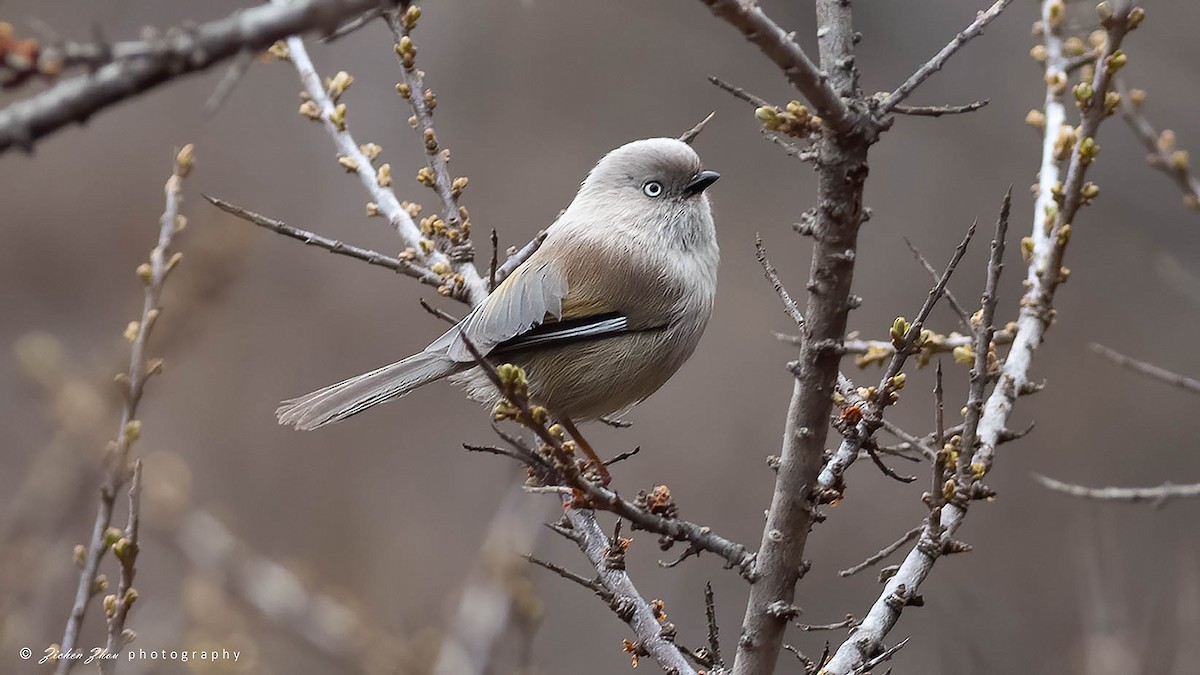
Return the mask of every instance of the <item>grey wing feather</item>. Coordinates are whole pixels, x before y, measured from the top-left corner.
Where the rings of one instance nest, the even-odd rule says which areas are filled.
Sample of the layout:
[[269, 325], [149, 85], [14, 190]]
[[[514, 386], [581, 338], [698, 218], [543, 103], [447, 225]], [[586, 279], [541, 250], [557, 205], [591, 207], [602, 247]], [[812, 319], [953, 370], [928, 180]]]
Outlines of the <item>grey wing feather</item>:
[[560, 317], [562, 310], [562, 301], [568, 291], [565, 277], [550, 262], [520, 268], [502, 284], [491, 295], [456, 326], [432, 343], [426, 351], [444, 351], [451, 360], [470, 363], [474, 360], [463, 339], [464, 335], [482, 354], [487, 354], [497, 345], [518, 335], [543, 322], [546, 316]]

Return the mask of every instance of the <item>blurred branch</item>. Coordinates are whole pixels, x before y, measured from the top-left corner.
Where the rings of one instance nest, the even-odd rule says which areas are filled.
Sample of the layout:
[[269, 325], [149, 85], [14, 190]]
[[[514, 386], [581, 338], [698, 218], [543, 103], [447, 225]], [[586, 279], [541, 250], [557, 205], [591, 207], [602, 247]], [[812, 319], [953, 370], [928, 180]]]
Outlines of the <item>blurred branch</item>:
[[1140, 90], [1128, 90], [1119, 78], [1115, 83], [1116, 90], [1120, 96], [1120, 113], [1127, 124], [1147, 150], [1147, 160], [1150, 166], [1172, 179], [1184, 194], [1184, 202], [1189, 208], [1200, 209], [1200, 180], [1190, 172], [1188, 152], [1176, 149], [1174, 132], [1170, 130], [1157, 131], [1142, 110], [1146, 94]]
[[[73, 122], [84, 122], [99, 111], [183, 75], [200, 71], [246, 51], [261, 51], [284, 37], [319, 29], [331, 30], [343, 20], [379, 4], [381, 0], [299, 0], [241, 9], [222, 19], [194, 26], [163, 31], [150, 40], [109, 45], [101, 39], [90, 45], [64, 45], [54, 49], [45, 60], [37, 58], [37, 48], [26, 67], [43, 75], [54, 74], [69, 65], [86, 64], [92, 72], [59, 82], [47, 90], [11, 104], [0, 111], [0, 154], [15, 146], [31, 152], [36, 141]], [[0, 73], [6, 79], [24, 79], [20, 73]], [[5, 59], [6, 69], [12, 72], [12, 59]]]
[[436, 675], [484, 675], [494, 663], [494, 650], [516, 614], [529, 605], [528, 599], [522, 596], [531, 594], [531, 589], [522, 589], [518, 581], [524, 579], [515, 566], [519, 560], [514, 552], [531, 550], [545, 528], [542, 523], [551, 514], [546, 501], [529, 498], [524, 492], [521, 482], [514, 480], [495, 510], [470, 577], [461, 594], [454, 617], [449, 621], [432, 672]]
[[282, 222], [232, 204], [219, 198], [202, 195], [211, 203], [225, 212], [269, 230], [312, 246], [326, 250], [332, 253], [352, 258], [406, 275], [435, 288], [441, 287], [444, 282], [440, 276], [411, 262], [352, 245], [311, 232], [290, 226]]
[[[135, 572], [136, 559], [139, 552], [140, 502], [142, 487], [142, 460], [138, 459], [134, 462], [131, 483], [128, 493], [129, 499], [129, 510], [128, 521], [124, 536], [116, 541], [112, 546], [114, 555], [120, 563], [120, 573], [117, 594], [106, 597], [104, 603], [107, 613], [110, 606], [113, 608], [108, 617], [106, 654], [117, 655], [122, 647], [134, 639], [134, 633], [125, 628], [128, 612], [137, 595], [132, 585]], [[117, 659], [102, 659], [99, 663], [101, 672], [107, 675], [115, 672]]]
[[858, 573], [882, 561], [892, 554], [917, 537], [920, 533], [922, 528], [919, 526], [910, 530], [899, 539], [883, 548], [878, 552], [870, 556], [863, 561], [849, 568], [844, 569], [838, 572], [839, 577], [847, 577]]
[[[1077, 134], [1064, 143], [1065, 108], [1062, 101], [1069, 82], [1064, 67], [1062, 3], [1057, 0], [1044, 0], [1042, 28], [1046, 52], [1045, 136], [1037, 202], [1031, 237], [1021, 243], [1027, 262], [1026, 290], [1019, 304], [1019, 315], [1014, 343], [998, 372], [995, 386], [977, 414], [970, 399], [958, 447], [957, 476], [946, 484], [946, 504], [933, 507], [917, 541], [853, 635], [840, 646], [824, 670], [829, 675], [842, 675], [853, 671], [883, 649], [883, 641], [930, 572], [938, 556], [968, 549], [952, 537], [965, 518], [969, 501], [993, 495], [981, 482], [991, 467], [995, 447], [1008, 435], [1007, 424], [1018, 396], [1028, 388], [1032, 359], [1052, 321], [1054, 293], [1066, 277], [1061, 268], [1071, 227], [1084, 200], [1084, 175], [1099, 149], [1094, 138], [1104, 116], [1113, 73], [1127, 60], [1120, 47], [1125, 34], [1139, 23], [1144, 13], [1123, 0], [1114, 7], [1103, 2], [1098, 9], [1107, 36], [1088, 88], [1075, 88], [1083, 118]], [[978, 329], [989, 338], [992, 326], [987, 305], [995, 303], [993, 275], [999, 273], [999, 242], [994, 240], [988, 287], [983, 303], [985, 318]], [[991, 347], [985, 343], [976, 348], [976, 372], [972, 379], [972, 396], [988, 382], [986, 353]], [[1065, 154], [1069, 160], [1067, 175], [1060, 189], [1058, 163]], [[1061, 208], [1054, 194], [1062, 194]]]
[[1135, 488], [1119, 487], [1111, 487], [1093, 488], [1081, 485], [1062, 482], [1039, 474], [1034, 474], [1034, 478], [1045, 487], [1056, 492], [1079, 498], [1098, 500], [1138, 502], [1151, 502], [1159, 508], [1172, 499], [1181, 498], [1200, 498], [1200, 483], [1182, 485], [1167, 483], [1154, 487]]
[[982, 34], [987, 25], [1001, 13], [1012, 0], [997, 0], [988, 10], [979, 13], [974, 21], [958, 34], [941, 50], [922, 66], [894, 91], [880, 101], [876, 113], [882, 117], [890, 112], [901, 103], [926, 80], [941, 69], [957, 51], [961, 49], [966, 43]]
[[1189, 392], [1200, 394], [1200, 381], [1146, 362], [1134, 359], [1102, 345], [1095, 343], [1090, 343], [1088, 349], [1110, 360], [1120, 366], [1147, 376], [1167, 383]]
[[[487, 295], [486, 284], [469, 260], [453, 260], [432, 244], [399, 201], [391, 188], [391, 167], [385, 163], [376, 171], [372, 163], [379, 150], [378, 146], [358, 145], [347, 129], [345, 104], [336, 102], [353, 80], [344, 72], [329, 81], [328, 91], [316, 72], [301, 39], [293, 36], [287, 40], [287, 57], [294, 65], [304, 86], [308, 98], [300, 112], [320, 122], [334, 140], [339, 152], [339, 164], [348, 171], [354, 173], [371, 197], [367, 212], [377, 212], [387, 218], [420, 266], [428, 268], [443, 278], [438, 292], [474, 305]], [[287, 0], [272, 0], [278, 4]]]
[[[121, 561], [125, 562], [118, 545], [127, 553], [136, 552], [137, 532], [123, 532], [111, 526], [118, 491], [132, 478], [129, 460], [131, 448], [140, 436], [142, 426], [137, 414], [149, 378], [161, 372], [162, 360], [146, 356], [148, 340], [161, 311], [159, 304], [165, 282], [182, 258], [182, 254], [170, 250], [179, 227], [182, 179], [192, 170], [193, 146], [188, 144], [175, 156], [173, 172], [164, 188], [166, 207], [160, 219], [157, 244], [150, 252], [149, 261], [138, 266], [137, 273], [144, 285], [143, 307], [140, 320], [131, 322], [126, 329], [126, 337], [131, 341], [129, 371], [118, 376], [118, 384], [124, 388], [125, 401], [116, 438], [105, 450], [106, 475], [100, 490], [100, 504], [82, 567], [71, 612], [67, 620], [60, 651], [67, 655], [77, 648], [80, 630], [92, 597], [103, 590], [103, 585], [96, 582], [102, 556], [111, 548]], [[125, 614], [138, 596], [130, 585], [112, 598], [111, 609], [107, 598], [105, 610], [111, 617], [121, 610], [120, 629], [124, 629]], [[55, 671], [57, 675], [68, 673], [78, 660], [65, 658], [58, 660]], [[132, 582], [132, 554], [129, 558], [128, 578], [123, 567], [121, 583]], [[131, 513], [130, 521], [131, 531], [138, 523], [136, 514]], [[131, 506], [136, 505], [136, 491], [131, 496]]]

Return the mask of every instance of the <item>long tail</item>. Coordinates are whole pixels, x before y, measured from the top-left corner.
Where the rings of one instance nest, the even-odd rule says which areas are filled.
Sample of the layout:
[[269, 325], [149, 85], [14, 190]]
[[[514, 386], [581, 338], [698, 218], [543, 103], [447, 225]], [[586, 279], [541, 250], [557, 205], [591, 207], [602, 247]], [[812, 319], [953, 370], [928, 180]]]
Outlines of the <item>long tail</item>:
[[293, 426], [300, 430], [312, 430], [347, 418], [376, 405], [401, 397], [421, 386], [452, 374], [471, 365], [456, 362], [437, 352], [421, 352], [403, 360], [293, 399], [283, 401], [275, 413], [280, 424]]

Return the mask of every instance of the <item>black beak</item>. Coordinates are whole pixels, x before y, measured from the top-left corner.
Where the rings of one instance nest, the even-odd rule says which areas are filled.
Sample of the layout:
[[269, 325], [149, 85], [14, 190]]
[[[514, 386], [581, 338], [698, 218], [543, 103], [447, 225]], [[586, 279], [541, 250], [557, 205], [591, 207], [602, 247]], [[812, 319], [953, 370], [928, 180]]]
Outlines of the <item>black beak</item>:
[[717, 181], [721, 176], [718, 172], [710, 170], [702, 170], [693, 177], [685, 187], [683, 191], [686, 196], [690, 197], [700, 194], [711, 185]]

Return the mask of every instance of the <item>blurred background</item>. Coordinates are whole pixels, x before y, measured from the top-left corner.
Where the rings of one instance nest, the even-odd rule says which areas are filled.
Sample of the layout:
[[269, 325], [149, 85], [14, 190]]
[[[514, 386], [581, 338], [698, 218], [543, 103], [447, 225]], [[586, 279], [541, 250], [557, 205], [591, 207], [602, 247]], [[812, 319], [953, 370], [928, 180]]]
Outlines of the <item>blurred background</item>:
[[[486, 413], [444, 384], [317, 433], [298, 433], [274, 423], [276, 402], [416, 352], [445, 327], [417, 306], [423, 296], [454, 314], [463, 309], [404, 277], [320, 252], [234, 220], [202, 201], [206, 193], [326, 235], [393, 253], [399, 246], [382, 221], [365, 219], [363, 190], [339, 166], [323, 129], [297, 114], [299, 83], [290, 64], [258, 62], [213, 116], [201, 110], [225, 68], [177, 81], [42, 141], [34, 154], [0, 157], [0, 489], [0, 672], [39, 672], [15, 654], [60, 641], [77, 579], [71, 548], [90, 537], [103, 444], [116, 433], [118, 400], [110, 378], [129, 363], [122, 331], [141, 309], [142, 288], [133, 272], [153, 244], [175, 148], [194, 141], [198, 166], [185, 185], [184, 263], [170, 280], [150, 352], [167, 360], [142, 405], [146, 498], [132, 649], [241, 649], [239, 663], [136, 662], [120, 666], [124, 673], [427, 673], [469, 581], [498, 568], [516, 607], [491, 672], [625, 673], [627, 627], [588, 592], [540, 569], [480, 549], [502, 502], [531, 517], [554, 518], [553, 497], [510, 495], [518, 473], [501, 458], [465, 453], [460, 444], [494, 442]], [[724, 178], [713, 190], [723, 257], [716, 314], [694, 358], [669, 384], [629, 415], [630, 430], [591, 425], [588, 436], [604, 456], [641, 446], [638, 457], [614, 467], [615, 485], [627, 494], [666, 482], [685, 516], [756, 548], [774, 477], [764, 459], [779, 450], [794, 350], [771, 335], [792, 328], [753, 256], [757, 232], [792, 291], [803, 290], [811, 248], [791, 227], [814, 199], [814, 173], [760, 137], [751, 109], [705, 81], [714, 74], [782, 105], [796, 95], [765, 57], [696, 1], [446, 1], [429, 4], [416, 34], [419, 64], [438, 97], [435, 125], [466, 191], [482, 262], [493, 226], [503, 247], [523, 244], [569, 202], [585, 173], [603, 153], [634, 138], [676, 135], [716, 110], [696, 149]], [[922, 590], [927, 606], [906, 612], [891, 638], [914, 637], [892, 664], [896, 672], [1192, 673], [1200, 653], [1200, 573], [1195, 502], [1162, 508], [1080, 502], [1041, 489], [1031, 472], [1096, 485], [1200, 481], [1193, 397], [1117, 368], [1085, 349], [1091, 341], [1200, 377], [1200, 229], [1172, 183], [1146, 166], [1142, 148], [1117, 117], [1101, 129], [1102, 153], [1090, 176], [1103, 192], [1076, 225], [1056, 321], [1032, 374], [1048, 388], [1018, 404], [1016, 427], [1038, 423], [1031, 436], [1001, 448], [990, 481], [999, 499], [975, 506], [960, 535], [975, 552], [943, 560]], [[917, 105], [992, 100], [979, 113], [938, 119], [901, 118], [873, 150], [867, 200], [875, 215], [863, 229], [855, 285], [865, 302], [850, 321], [866, 337], [884, 337], [894, 317], [916, 313], [931, 283], [901, 242], [907, 235], [939, 269], [973, 218], [989, 233], [1005, 189], [1014, 184], [1013, 243], [1029, 229], [1040, 136], [1022, 120], [1043, 101], [1042, 69], [1028, 55], [1037, 2], [1019, 0], [909, 101]], [[845, 580], [836, 575], [920, 523], [925, 480], [902, 486], [861, 462], [849, 476], [849, 490], [808, 541], [812, 570], [797, 589], [804, 621], [822, 623], [864, 613], [879, 592], [874, 570]], [[398, 68], [385, 25], [376, 24], [326, 47], [310, 40], [310, 52], [324, 76], [345, 69], [357, 79], [344, 100], [357, 142], [381, 143], [401, 199], [436, 203], [412, 177], [425, 160], [394, 87]], [[1149, 92], [1146, 114], [1200, 153], [1198, 4], [1154, 3], [1142, 28], [1127, 38], [1126, 82]], [[867, 92], [892, 88], [972, 20], [981, 2], [858, 2], [859, 62]], [[703, 586], [712, 580], [727, 655], [734, 651], [747, 591], [743, 581], [707, 554], [666, 570], [652, 535], [635, 532], [628, 565], [645, 596], [663, 599], [685, 645], [704, 643]], [[26, 33], [31, 16], [80, 41], [98, 24], [111, 39], [135, 39], [142, 26], [213, 20], [245, 3], [204, 2], [5, 0], [0, 15]], [[913, 373], [892, 420], [917, 433], [931, 428], [932, 368]], [[534, 528], [532, 542], [502, 538], [495, 550], [523, 548], [587, 575], [587, 564], [571, 543]], [[976, 304], [988, 246], [981, 235], [951, 285], [966, 305]], [[812, 10], [803, 3], [764, 2], [764, 8], [814, 50]], [[1014, 319], [1022, 274], [1014, 244], [1001, 296], [1000, 318]], [[788, 640], [813, 657], [843, 634], [792, 633]], [[967, 371], [946, 358], [948, 402], [964, 400]], [[81, 644], [101, 643], [104, 612], [93, 603]], [[958, 322], [940, 306], [931, 327], [948, 333]], [[780, 672], [801, 672], [785, 653]], [[5, 104], [37, 87], [0, 97]]]

